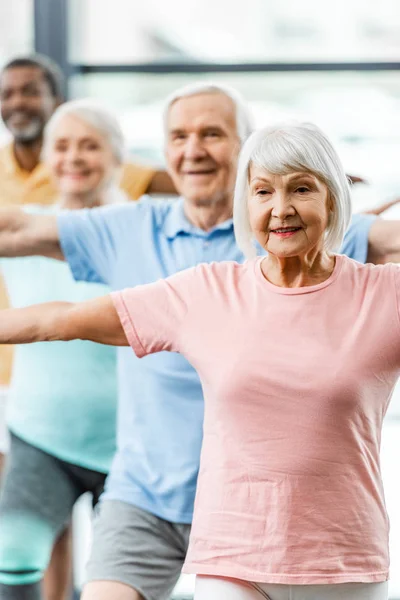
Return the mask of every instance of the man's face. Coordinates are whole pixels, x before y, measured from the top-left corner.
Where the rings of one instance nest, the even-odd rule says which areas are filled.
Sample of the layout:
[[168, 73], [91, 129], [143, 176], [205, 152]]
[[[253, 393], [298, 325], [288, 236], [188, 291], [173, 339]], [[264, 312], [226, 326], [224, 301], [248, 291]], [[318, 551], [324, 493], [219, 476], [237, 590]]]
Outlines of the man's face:
[[202, 93], [197, 95], [178, 99], [170, 108], [167, 121], [166, 155], [168, 170], [179, 193], [187, 200], [198, 206], [208, 206], [215, 203], [231, 201], [233, 194], [236, 175], [237, 161], [240, 148], [240, 141], [237, 133], [235, 107], [233, 101], [222, 93]]
[[31, 143], [41, 138], [44, 127], [59, 103], [59, 99], [53, 96], [48, 83], [45, 79], [40, 68], [27, 66], [7, 69], [0, 75], [0, 85], [1, 117], [15, 140], [21, 143]]

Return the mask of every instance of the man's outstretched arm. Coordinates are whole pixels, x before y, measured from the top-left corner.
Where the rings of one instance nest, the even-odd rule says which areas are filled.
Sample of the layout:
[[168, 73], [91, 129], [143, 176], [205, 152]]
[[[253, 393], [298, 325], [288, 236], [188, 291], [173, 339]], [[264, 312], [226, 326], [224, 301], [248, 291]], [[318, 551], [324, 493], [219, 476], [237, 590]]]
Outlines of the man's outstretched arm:
[[384, 203], [372, 209], [361, 211], [365, 214], [370, 214], [379, 216], [380, 215], [387, 210], [400, 202], [400, 197], [398, 197], [390, 201]]
[[400, 220], [392, 220], [376, 219], [371, 225], [368, 236], [368, 254], [367, 261], [376, 264], [383, 264], [389, 262], [393, 262], [400, 263]]
[[129, 345], [119, 318], [110, 295], [79, 303], [59, 302], [52, 302], [21, 308], [0, 311], [0, 344], [23, 344], [44, 341], [69, 341], [78, 339], [116, 346], [125, 346]]
[[12, 257], [36, 255], [40, 255], [61, 260], [64, 259], [60, 244], [57, 223], [57, 219], [55, 215], [41, 215], [26, 213], [21, 208], [0, 208], [0, 257]]

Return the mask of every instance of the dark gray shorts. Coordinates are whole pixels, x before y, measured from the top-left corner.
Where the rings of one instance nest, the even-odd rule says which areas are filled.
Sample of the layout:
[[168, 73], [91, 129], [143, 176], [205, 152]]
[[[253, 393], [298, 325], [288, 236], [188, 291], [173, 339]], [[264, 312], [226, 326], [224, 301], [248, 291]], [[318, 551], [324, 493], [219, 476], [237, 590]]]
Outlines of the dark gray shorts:
[[178, 580], [187, 550], [191, 525], [170, 523], [159, 518], [154, 515], [127, 503], [115, 500], [105, 500], [100, 503], [94, 523], [93, 543], [91, 555], [87, 568], [87, 582], [100, 580], [115, 581], [128, 585], [136, 590], [147, 600], [167, 600]]
[[61, 460], [11, 434], [11, 443], [0, 491], [0, 596], [2, 600], [22, 597], [20, 586], [31, 585], [29, 598], [41, 597], [40, 582], [49, 562], [54, 542], [70, 521], [73, 507], [78, 498], [86, 492], [91, 492], [95, 503], [103, 489], [106, 475]]

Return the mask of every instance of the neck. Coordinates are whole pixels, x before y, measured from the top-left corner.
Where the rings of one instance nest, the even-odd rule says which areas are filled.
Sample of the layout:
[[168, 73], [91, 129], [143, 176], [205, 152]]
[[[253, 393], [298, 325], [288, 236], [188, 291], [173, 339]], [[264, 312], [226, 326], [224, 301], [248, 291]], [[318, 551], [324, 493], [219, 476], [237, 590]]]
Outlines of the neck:
[[263, 261], [261, 265], [262, 271], [267, 280], [277, 286], [290, 288], [310, 286], [319, 284], [326, 280], [331, 274], [334, 268], [335, 263], [335, 259], [325, 251], [318, 250], [303, 256], [284, 258], [269, 254]]
[[77, 210], [85, 208], [92, 208], [102, 206], [105, 202], [104, 198], [98, 193], [88, 193], [84, 194], [66, 194], [61, 197], [58, 202], [59, 207], [65, 209], [73, 210]]
[[208, 231], [217, 225], [231, 218], [232, 218], [232, 202], [220, 201], [222, 202], [214, 202], [208, 205], [199, 203], [197, 204], [185, 202], [184, 209], [186, 217], [194, 226], [203, 230]]
[[22, 143], [15, 140], [13, 144], [13, 149], [16, 160], [21, 169], [32, 172], [39, 163], [42, 146], [42, 139], [38, 139], [30, 143]]

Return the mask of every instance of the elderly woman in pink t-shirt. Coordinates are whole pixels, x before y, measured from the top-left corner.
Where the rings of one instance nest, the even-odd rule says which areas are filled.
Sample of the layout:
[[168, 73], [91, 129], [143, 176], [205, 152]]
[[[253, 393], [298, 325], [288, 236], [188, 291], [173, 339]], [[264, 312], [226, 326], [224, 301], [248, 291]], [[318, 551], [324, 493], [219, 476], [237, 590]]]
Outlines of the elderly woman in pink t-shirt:
[[381, 266], [363, 265], [336, 253], [350, 220], [351, 208], [348, 183], [337, 154], [324, 134], [311, 124], [290, 124], [254, 132], [243, 148], [239, 163], [234, 212], [237, 242], [250, 259], [242, 265], [232, 262], [203, 264], [160, 281], [80, 304], [56, 303], [7, 312], [0, 322], [0, 342], [23, 343], [42, 340], [82, 338], [113, 345], [131, 345], [138, 357], [161, 351], [182, 352], [200, 373], [205, 397], [204, 438], [192, 536], [184, 571], [197, 574], [196, 600], [386, 600], [388, 569], [388, 523], [380, 473], [379, 454], [382, 420], [400, 370], [400, 326], [399, 315], [400, 269], [392, 264]]

